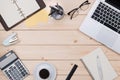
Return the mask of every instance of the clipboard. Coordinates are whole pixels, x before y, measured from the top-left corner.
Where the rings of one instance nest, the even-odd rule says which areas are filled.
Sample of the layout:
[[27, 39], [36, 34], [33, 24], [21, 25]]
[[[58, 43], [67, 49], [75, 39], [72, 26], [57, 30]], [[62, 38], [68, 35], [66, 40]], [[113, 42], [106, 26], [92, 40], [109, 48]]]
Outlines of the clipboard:
[[[5, 30], [8, 31], [19, 24], [25, 20], [39, 11], [45, 8], [46, 6], [43, 0], [36, 0], [37, 4], [39, 5], [39, 9], [35, 11], [34, 12], [27, 16], [23, 19], [19, 21], [18, 22], [13, 24], [12, 26], [8, 26], [5, 20], [2, 16], [0, 12], [0, 21]], [[26, 5], [27, 5], [27, 4], [26, 3]], [[31, 6], [32, 8], [32, 5]]]

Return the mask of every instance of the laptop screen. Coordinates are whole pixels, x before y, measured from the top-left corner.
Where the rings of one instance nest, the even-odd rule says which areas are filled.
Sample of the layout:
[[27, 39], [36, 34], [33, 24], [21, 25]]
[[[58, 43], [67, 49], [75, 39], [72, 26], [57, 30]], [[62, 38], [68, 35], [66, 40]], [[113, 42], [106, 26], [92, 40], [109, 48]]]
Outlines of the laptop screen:
[[115, 7], [120, 10], [120, 0], [105, 0], [107, 3]]

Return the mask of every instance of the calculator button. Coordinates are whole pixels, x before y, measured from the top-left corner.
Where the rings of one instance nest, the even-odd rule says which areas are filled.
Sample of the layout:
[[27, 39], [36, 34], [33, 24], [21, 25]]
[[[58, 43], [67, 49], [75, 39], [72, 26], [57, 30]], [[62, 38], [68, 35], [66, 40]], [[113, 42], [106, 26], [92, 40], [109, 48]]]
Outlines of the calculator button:
[[12, 76], [13, 80], [17, 80], [16, 79], [14, 75], [10, 69], [9, 71], [10, 75]]
[[18, 73], [18, 77], [21, 78], [22, 78], [22, 76], [19, 71], [18, 71], [16, 67], [14, 67], [14, 68], [16, 72], [17, 75]]
[[12, 80], [13, 80], [9, 73], [8, 74], [7, 69], [5, 72], [9, 79]]

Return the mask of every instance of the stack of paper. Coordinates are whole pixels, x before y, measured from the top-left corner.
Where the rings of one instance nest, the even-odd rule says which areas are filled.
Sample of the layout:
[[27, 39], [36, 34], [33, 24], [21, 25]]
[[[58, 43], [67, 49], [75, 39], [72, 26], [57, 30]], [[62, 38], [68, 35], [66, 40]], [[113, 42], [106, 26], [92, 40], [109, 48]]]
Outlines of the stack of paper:
[[81, 59], [85, 65], [89, 72], [93, 78], [95, 80], [112, 80], [117, 77], [117, 74], [112, 67], [107, 58], [103, 52], [99, 47], [98, 49], [97, 49], [84, 57]]

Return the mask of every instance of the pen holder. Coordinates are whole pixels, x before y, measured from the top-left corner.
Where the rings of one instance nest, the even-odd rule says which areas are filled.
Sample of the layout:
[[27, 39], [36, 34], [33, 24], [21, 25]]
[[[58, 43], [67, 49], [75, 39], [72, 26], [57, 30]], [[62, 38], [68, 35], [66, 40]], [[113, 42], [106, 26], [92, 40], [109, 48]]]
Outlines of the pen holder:
[[61, 6], [57, 4], [58, 5], [52, 6], [50, 6], [51, 10], [49, 16], [53, 17], [55, 20], [59, 20], [63, 18], [64, 16], [64, 10]]

